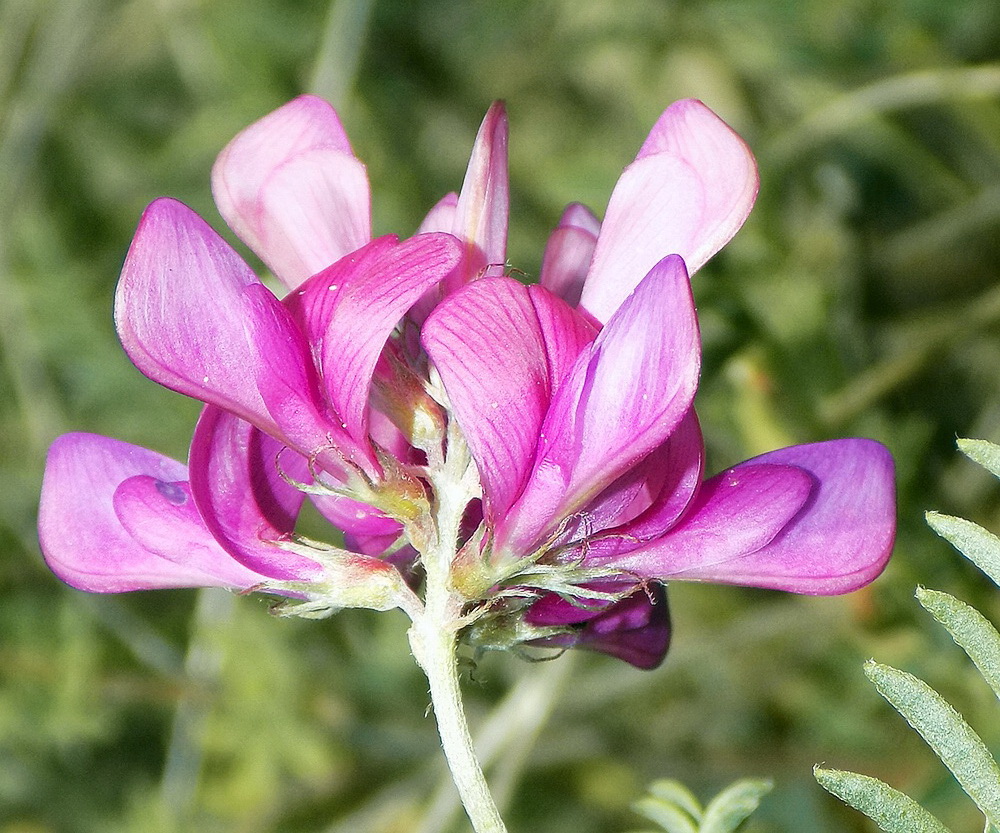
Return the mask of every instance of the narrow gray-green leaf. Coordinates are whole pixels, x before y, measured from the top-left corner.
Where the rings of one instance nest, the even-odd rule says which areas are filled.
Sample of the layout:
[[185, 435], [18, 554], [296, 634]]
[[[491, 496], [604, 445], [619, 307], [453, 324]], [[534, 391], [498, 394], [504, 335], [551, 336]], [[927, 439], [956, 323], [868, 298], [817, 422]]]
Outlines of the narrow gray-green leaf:
[[980, 612], [971, 606], [944, 592], [918, 588], [916, 594], [919, 603], [947, 629], [957, 644], [965, 650], [995, 694], [1000, 699], [1000, 634]]
[[865, 672], [883, 697], [888, 700], [919, 733], [956, 778], [994, 827], [1000, 828], [1000, 769], [981, 739], [956, 710], [928, 685], [914, 676], [890, 667], [870, 661], [865, 664]]
[[657, 824], [667, 833], [698, 833], [697, 824], [688, 813], [671, 803], [652, 797], [645, 797], [633, 804], [633, 809], [638, 813]]
[[984, 440], [976, 439], [958, 439], [957, 443], [960, 450], [972, 460], [985, 468], [1000, 479], [1000, 446]]
[[705, 808], [699, 833], [733, 833], [758, 807], [762, 798], [772, 789], [773, 783], [767, 780], [745, 779], [733, 783], [717, 795]]
[[661, 800], [674, 804], [688, 812], [693, 819], [700, 822], [703, 814], [703, 809], [700, 803], [693, 793], [682, 783], [674, 779], [659, 779], [651, 784], [649, 788], [650, 794]]
[[1000, 538], [977, 524], [962, 518], [950, 516], [935, 512], [927, 512], [925, 516], [927, 522], [936, 533], [947, 540], [1000, 586]]
[[875, 778], [851, 772], [817, 768], [813, 770], [817, 781], [825, 789], [852, 807], [868, 816], [886, 833], [951, 833], [940, 821], [908, 796]]

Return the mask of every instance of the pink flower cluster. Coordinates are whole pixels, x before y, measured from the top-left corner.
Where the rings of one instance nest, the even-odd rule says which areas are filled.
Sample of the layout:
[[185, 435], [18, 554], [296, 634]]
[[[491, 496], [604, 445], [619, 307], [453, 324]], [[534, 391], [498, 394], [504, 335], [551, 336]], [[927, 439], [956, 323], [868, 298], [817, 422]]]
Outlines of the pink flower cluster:
[[[670, 636], [664, 583], [685, 578], [821, 594], [846, 592], [873, 580], [889, 558], [894, 535], [893, 465], [885, 447], [867, 439], [846, 439], [776, 450], [706, 479], [702, 438], [693, 405], [700, 369], [700, 338], [689, 278], [738, 231], [751, 209], [759, 183], [753, 157], [739, 136], [699, 101], [679, 101], [665, 111], [614, 189], [602, 222], [580, 204], [567, 208], [546, 247], [539, 283], [528, 286], [504, 274], [508, 218], [507, 121], [502, 105], [493, 105], [480, 130], [461, 192], [443, 197], [411, 238], [371, 237], [369, 182], [333, 108], [318, 98], [297, 98], [240, 133], [222, 152], [213, 170], [213, 192], [222, 217], [288, 289], [278, 298], [215, 231], [182, 203], [160, 198], [145, 211], [128, 254], [117, 291], [115, 317], [122, 344], [135, 365], [154, 381], [206, 403], [193, 436], [188, 465], [116, 440], [77, 432], [57, 439], [48, 459], [38, 520], [43, 553], [54, 573], [74, 587], [99, 592], [194, 586], [267, 591], [299, 600], [312, 610], [359, 606], [383, 609], [409, 604], [429, 547], [440, 551], [444, 507], [459, 514], [451, 546], [451, 589], [468, 613], [469, 635], [485, 644], [585, 646], [649, 668], [663, 659]], [[295, 532], [297, 516], [307, 499], [343, 536], [338, 545], [310, 542]]]

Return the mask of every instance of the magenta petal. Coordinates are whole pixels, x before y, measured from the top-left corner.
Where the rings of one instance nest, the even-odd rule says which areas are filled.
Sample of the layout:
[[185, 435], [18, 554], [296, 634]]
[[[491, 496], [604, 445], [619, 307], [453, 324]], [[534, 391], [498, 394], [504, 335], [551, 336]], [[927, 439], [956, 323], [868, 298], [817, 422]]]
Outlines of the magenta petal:
[[467, 272], [462, 282], [476, 277], [479, 270], [488, 269], [484, 274], [502, 275], [505, 266], [509, 208], [508, 163], [508, 121], [503, 102], [495, 102], [488, 111], [478, 132], [465, 178], [456, 206], [454, 234], [466, 243], [468, 248]]
[[616, 548], [613, 536], [594, 543], [587, 556], [603, 563], [612, 555], [615, 566], [639, 576], [659, 579], [674, 578], [701, 578], [705, 573], [759, 550], [773, 540], [806, 503], [814, 489], [814, 480], [807, 471], [791, 465], [766, 464], [758, 461], [736, 466], [704, 482], [695, 502], [678, 525], [659, 538], [637, 548], [631, 539], [623, 539]]
[[573, 306], [578, 303], [591, 262], [600, 229], [600, 222], [587, 208], [579, 204], [571, 204], [564, 212], [557, 227], [548, 239], [543, 257], [539, 280], [540, 284]]
[[161, 199], [151, 204], [143, 215], [125, 263], [116, 296], [116, 320], [122, 344], [137, 367], [154, 380], [170, 388], [229, 411], [308, 453], [335, 440], [345, 441], [345, 434], [320, 413], [316, 398], [316, 383], [305, 339], [281, 303], [263, 286], [238, 256], [200, 217], [177, 201]]
[[566, 302], [545, 288], [537, 285], [528, 286], [528, 293], [537, 317], [548, 367], [550, 399], [568, 379], [581, 353], [597, 336], [597, 329]]
[[[328, 521], [346, 534], [352, 536], [358, 540], [372, 538], [386, 541], [386, 547], [401, 535], [402, 525], [393, 519], [388, 517], [370, 505], [337, 495], [312, 495], [312, 501], [317, 509]], [[360, 550], [370, 555], [379, 553]]]
[[761, 464], [797, 467], [811, 476], [815, 485], [806, 505], [767, 545], [746, 554], [726, 560], [714, 558], [671, 573], [671, 577], [766, 587], [808, 594], [835, 594], [849, 592], [872, 581], [884, 568], [890, 556], [895, 534], [895, 493], [893, 460], [883, 445], [868, 439], [845, 439], [786, 448], [765, 454], [734, 468], [734, 472]]
[[245, 590], [260, 582], [263, 577], [231, 558], [213, 537], [199, 514], [188, 483], [184, 481], [165, 482], [149, 475], [136, 475], [121, 482], [113, 496], [113, 506], [122, 526], [140, 546], [161, 557], [184, 566], [197, 568], [213, 578], [212, 585]]
[[305, 495], [289, 481], [301, 482], [309, 477], [306, 460], [249, 424], [228, 413], [210, 406], [203, 411], [195, 431], [190, 450], [191, 489], [206, 524], [220, 543], [239, 561], [262, 575], [281, 580], [308, 580], [321, 574], [320, 565], [280, 547], [281, 542], [290, 540]]
[[760, 183], [753, 156], [740, 137], [700, 101], [684, 100], [669, 107], [658, 121], [633, 164], [626, 169], [612, 193], [580, 304], [599, 321], [606, 321], [648, 270], [664, 256], [673, 253], [683, 256], [691, 275], [734, 236], [750, 212]]
[[488, 278], [471, 283], [439, 304], [422, 329], [422, 343], [442, 379], [452, 407], [479, 470], [489, 516], [502, 516], [520, 492], [533, 460], [538, 434], [550, 399], [549, 369], [544, 339], [529, 289], [510, 278]]
[[[49, 450], [39, 512], [39, 536], [45, 561], [57, 576], [74, 587], [92, 592], [120, 592], [143, 589], [213, 586], [247, 590], [263, 579], [234, 561], [214, 540], [198, 516], [184, 481], [188, 474], [185, 465], [143, 448], [96, 435], [76, 433], [60, 436]], [[135, 479], [123, 504], [127, 528], [116, 511], [115, 496], [122, 484]]]
[[369, 186], [364, 166], [355, 158], [337, 114], [329, 104], [313, 96], [299, 97], [244, 130], [221, 152], [212, 171], [213, 189], [217, 205], [225, 220], [290, 289], [369, 240], [371, 231]]
[[607, 530], [621, 540], [639, 544], [660, 535], [672, 526], [687, 508], [696, 495], [702, 480], [704, 461], [704, 445], [695, 410], [691, 408], [668, 439], [598, 496], [583, 512], [586, 524], [594, 533]]
[[346, 257], [316, 276], [289, 299], [289, 304], [306, 322], [312, 346], [326, 384], [326, 393], [345, 429], [361, 448], [368, 443], [368, 406], [371, 383], [377, 361], [391, 333], [412, 305], [459, 264], [461, 253], [458, 243], [451, 235], [437, 233], [414, 236], [397, 244], [393, 238], [381, 238]]
[[523, 551], [551, 532], [560, 519], [582, 510], [598, 494], [670, 436], [689, 409], [696, 390], [700, 365], [699, 333], [689, 282], [681, 259], [671, 255], [656, 266], [617, 311], [592, 344], [580, 354], [569, 378], [556, 393], [541, 429], [539, 447], [530, 481], [511, 514], [503, 520], [497, 534], [498, 546], [509, 544], [512, 551]]

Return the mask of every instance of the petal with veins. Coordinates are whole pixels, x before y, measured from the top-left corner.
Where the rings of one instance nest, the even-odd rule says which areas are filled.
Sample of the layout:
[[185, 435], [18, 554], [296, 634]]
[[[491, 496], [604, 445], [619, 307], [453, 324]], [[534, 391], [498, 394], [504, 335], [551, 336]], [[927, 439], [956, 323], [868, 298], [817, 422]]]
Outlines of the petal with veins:
[[656, 266], [618, 310], [591, 345], [579, 355], [569, 377], [555, 394], [539, 433], [540, 439], [531, 478], [512, 512], [500, 522], [496, 538], [498, 547], [509, 546], [512, 551], [530, 550], [533, 543], [555, 531], [560, 519], [581, 511], [591, 500], [670, 436], [690, 408], [697, 386], [700, 364], [699, 334], [690, 286], [682, 259], [671, 255]]
[[489, 517], [502, 516], [521, 490], [535, 452], [535, 445], [550, 396], [549, 372], [542, 332], [528, 289], [510, 278], [488, 278], [475, 282], [444, 300], [425, 323], [422, 332], [422, 343], [442, 379], [453, 410], [479, 470]]
[[342, 447], [343, 456], [374, 466], [366, 449], [358, 449], [345, 431], [322, 414], [308, 345], [284, 306], [259, 281], [235, 252], [195, 213], [175, 200], [159, 199], [146, 209], [128, 254], [116, 294], [115, 319], [124, 348], [138, 368], [160, 384], [229, 411], [307, 454], [332, 443]]
[[306, 580], [320, 576], [321, 570], [316, 563], [281, 548], [280, 543], [290, 540], [305, 495], [292, 483], [307, 481], [309, 475], [306, 460], [248, 423], [209, 405], [200, 416], [191, 445], [190, 458], [191, 490], [206, 524], [218, 541], [244, 565], [268, 577], [283, 580]]
[[51, 446], [46, 466], [39, 511], [39, 535], [44, 559], [56, 575], [71, 586], [92, 592], [120, 592], [144, 589], [213, 586], [247, 590], [264, 579], [241, 565], [216, 543], [195, 509], [186, 483], [187, 469], [183, 464], [146, 449], [97, 435], [74, 433], [61, 436]]
[[390, 237], [377, 239], [318, 274], [288, 298], [289, 309], [303, 322], [326, 387], [325, 392], [344, 428], [360, 448], [368, 444], [368, 405], [372, 379], [378, 359], [395, 327], [414, 303], [458, 265], [461, 255], [460, 247], [452, 235], [435, 233], [419, 235], [401, 242]]
[[424, 346], [441, 376], [450, 401], [481, 475], [488, 517], [499, 520], [518, 496], [535, 455], [539, 432], [552, 395], [584, 346], [593, 338], [593, 329], [562, 301], [542, 288], [525, 286], [509, 278], [487, 278], [474, 282], [445, 300], [425, 324], [422, 337]]
[[[815, 483], [808, 500], [798, 513], [764, 546], [740, 554], [733, 549], [729, 558], [713, 557], [685, 564], [663, 560], [671, 578], [760, 586], [807, 594], [834, 594], [848, 592], [871, 582], [884, 568], [890, 555], [895, 535], [895, 494], [893, 461], [885, 447], [873, 440], [851, 438], [780, 449], [757, 457], [730, 470], [736, 472], [760, 465], [791, 466], [808, 473]], [[737, 532], [741, 525], [738, 517], [732, 518], [731, 529]], [[670, 533], [663, 540], [669, 546]], [[684, 522], [676, 529], [682, 532]]]

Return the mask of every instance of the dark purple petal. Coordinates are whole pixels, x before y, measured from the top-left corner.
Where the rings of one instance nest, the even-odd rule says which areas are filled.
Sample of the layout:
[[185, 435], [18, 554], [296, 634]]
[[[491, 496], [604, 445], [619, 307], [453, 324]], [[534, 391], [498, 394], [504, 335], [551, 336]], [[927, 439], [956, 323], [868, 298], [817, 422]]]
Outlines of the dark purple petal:
[[60, 436], [49, 449], [39, 511], [39, 537], [44, 558], [55, 574], [69, 585], [92, 592], [119, 592], [144, 589], [210, 586], [247, 590], [264, 579], [241, 565], [216, 543], [196, 511], [186, 483], [186, 466], [149, 450], [97, 435], [77, 433]]
[[557, 647], [580, 647], [610, 655], [645, 670], [656, 668], [663, 660], [669, 648], [671, 632], [669, 611], [665, 586], [652, 581], [623, 599], [594, 609], [575, 606], [558, 596], [550, 595], [542, 598], [531, 607], [525, 617], [527, 623], [540, 626], [569, 624], [575, 626], [575, 632], [534, 641], [535, 645]]

